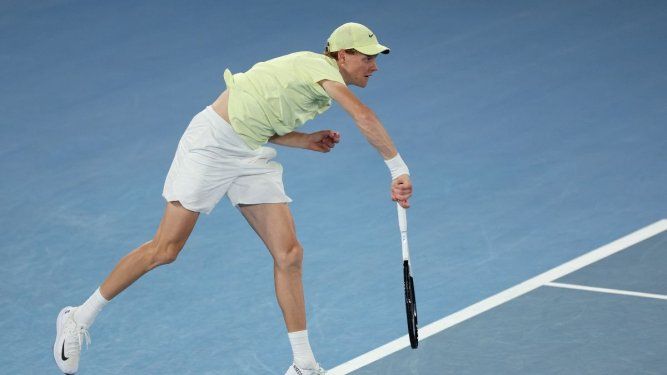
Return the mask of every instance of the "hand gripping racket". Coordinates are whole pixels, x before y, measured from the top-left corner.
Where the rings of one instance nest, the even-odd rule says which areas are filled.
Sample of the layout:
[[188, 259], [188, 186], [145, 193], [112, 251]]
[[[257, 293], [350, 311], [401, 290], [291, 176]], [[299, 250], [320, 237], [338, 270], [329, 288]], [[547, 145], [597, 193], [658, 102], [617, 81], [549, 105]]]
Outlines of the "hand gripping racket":
[[409, 339], [411, 347], [415, 350], [418, 346], [418, 327], [417, 312], [413, 278], [411, 274], [410, 267], [409, 248], [407, 234], [407, 219], [406, 210], [397, 203], [398, 219], [402, 245], [403, 267], [406, 311]]

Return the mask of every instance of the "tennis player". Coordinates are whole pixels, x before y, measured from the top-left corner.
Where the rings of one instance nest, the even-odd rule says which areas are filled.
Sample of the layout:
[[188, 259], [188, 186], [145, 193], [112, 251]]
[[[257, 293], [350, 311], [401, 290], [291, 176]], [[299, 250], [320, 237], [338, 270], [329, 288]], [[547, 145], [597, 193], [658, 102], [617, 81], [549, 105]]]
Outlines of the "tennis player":
[[263, 241], [274, 259], [274, 277], [277, 300], [283, 314], [293, 352], [293, 364], [286, 370], [288, 375], [308, 375], [325, 373], [316, 360], [309, 344], [302, 281], [302, 264], [303, 250], [296, 236], [293, 219], [288, 204], [291, 200], [284, 192], [281, 165], [272, 159], [276, 156], [275, 150], [265, 146], [266, 142], [321, 152], [330, 152], [340, 140], [340, 133], [331, 130], [303, 133], [294, 130], [329, 108], [333, 99], [347, 111], [361, 132], [383, 158], [391, 173], [391, 198], [407, 209], [412, 190], [408, 169], [376, 115], [353, 94], [348, 85], [365, 87], [373, 73], [377, 71], [377, 55], [389, 53], [389, 48], [381, 45], [373, 32], [361, 24], [347, 23], [334, 30], [328, 40], [325, 53], [297, 52], [256, 64], [248, 72], [233, 74], [227, 69], [223, 77], [228, 88], [210, 105], [194, 117], [180, 140], [164, 186], [163, 195], [167, 203], [165, 211], [154, 237], [122, 258], [98, 289], [80, 307], [63, 307], [57, 318], [57, 334], [53, 349], [55, 361], [64, 374], [77, 373], [83, 341], [90, 342], [89, 330], [97, 316], [106, 304], [143, 275], [156, 267], [174, 262], [185, 244], [201, 212], [209, 214], [221, 198], [226, 195]]

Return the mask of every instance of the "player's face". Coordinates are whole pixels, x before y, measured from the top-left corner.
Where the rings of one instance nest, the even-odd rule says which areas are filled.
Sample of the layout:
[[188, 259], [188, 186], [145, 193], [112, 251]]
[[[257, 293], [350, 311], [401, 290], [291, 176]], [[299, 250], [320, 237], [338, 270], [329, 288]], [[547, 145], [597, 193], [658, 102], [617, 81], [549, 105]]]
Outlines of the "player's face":
[[378, 70], [376, 60], [377, 55], [367, 55], [357, 52], [351, 54], [343, 51], [340, 51], [345, 53], [345, 61], [341, 65], [346, 83], [358, 86], [359, 87], [366, 87], [369, 79], [374, 72]]

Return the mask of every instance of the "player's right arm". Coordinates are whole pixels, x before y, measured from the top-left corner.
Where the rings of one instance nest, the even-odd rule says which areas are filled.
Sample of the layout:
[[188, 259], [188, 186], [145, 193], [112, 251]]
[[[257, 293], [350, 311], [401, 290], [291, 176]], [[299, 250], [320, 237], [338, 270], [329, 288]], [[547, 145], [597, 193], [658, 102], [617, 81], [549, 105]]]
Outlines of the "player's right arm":
[[347, 86], [338, 82], [323, 79], [320, 83], [329, 96], [343, 107], [346, 111], [353, 119], [358, 128], [371, 145], [376, 148], [385, 160], [393, 158], [397, 153], [396, 149], [390, 137], [382, 124], [371, 108], [362, 103]]
[[[342, 106], [345, 110], [352, 118], [361, 132], [371, 145], [379, 152], [390, 167], [392, 171], [392, 176], [391, 193], [392, 199], [398, 202], [405, 208], [409, 207], [408, 200], [412, 194], [412, 186], [407, 169], [399, 155], [388, 133], [380, 121], [371, 108], [362, 103], [346, 85], [336, 82], [328, 80], [324, 80], [319, 82], [330, 97]], [[401, 168], [395, 168], [390, 164], [395, 164], [399, 161], [396, 159], [400, 159], [400, 163], [405, 167], [405, 173], [403, 173]]]

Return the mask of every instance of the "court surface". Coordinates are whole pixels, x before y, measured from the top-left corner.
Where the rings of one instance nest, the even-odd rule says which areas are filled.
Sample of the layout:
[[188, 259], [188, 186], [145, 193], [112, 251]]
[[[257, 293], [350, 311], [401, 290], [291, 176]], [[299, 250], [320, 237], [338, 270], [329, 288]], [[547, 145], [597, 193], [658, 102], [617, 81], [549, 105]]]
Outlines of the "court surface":
[[[308, 1], [114, 1], [53, 0], [36, 2], [0, 1], [0, 248], [0, 357], [8, 374], [57, 374], [51, 351], [56, 315], [63, 306], [82, 304], [126, 253], [151, 238], [163, 212], [162, 185], [180, 137], [191, 118], [224, 91], [223, 70], [243, 71], [260, 61], [298, 50], [320, 51], [333, 28], [349, 20], [367, 24], [393, 52], [378, 58], [379, 68], [365, 89], [352, 89], [378, 115], [410, 167], [415, 190], [407, 217], [421, 328], [448, 319], [488, 299], [667, 217], [667, 1]], [[107, 305], [91, 329], [92, 345], [84, 351], [79, 374], [282, 374], [291, 362], [291, 350], [274, 294], [271, 256], [241, 216], [225, 198], [208, 217], [203, 214], [178, 261], [150, 273]], [[395, 207], [388, 197], [389, 175], [384, 164], [340, 107], [336, 106], [300, 129], [307, 132], [333, 128], [341, 133], [341, 143], [329, 155], [277, 147], [300, 241], [305, 248], [304, 279], [310, 338], [316, 357], [326, 369], [334, 369], [406, 335], [400, 243]], [[356, 370], [360, 373], [573, 373], [605, 374], [652, 373], [665, 368], [666, 308], [665, 300], [541, 285], [426, 338], [416, 351], [400, 350]], [[657, 235], [549, 282], [666, 295], [664, 235]]]
[[515, 374], [519, 373], [542, 374], [661, 374], [664, 370], [664, 354], [667, 350], [667, 322], [665, 318], [667, 295], [666, 273], [663, 265], [667, 263], [667, 219], [650, 226], [553, 269], [423, 328], [419, 350], [410, 349], [407, 336], [332, 369], [331, 374], [426, 374], [435, 372], [445, 374]]

